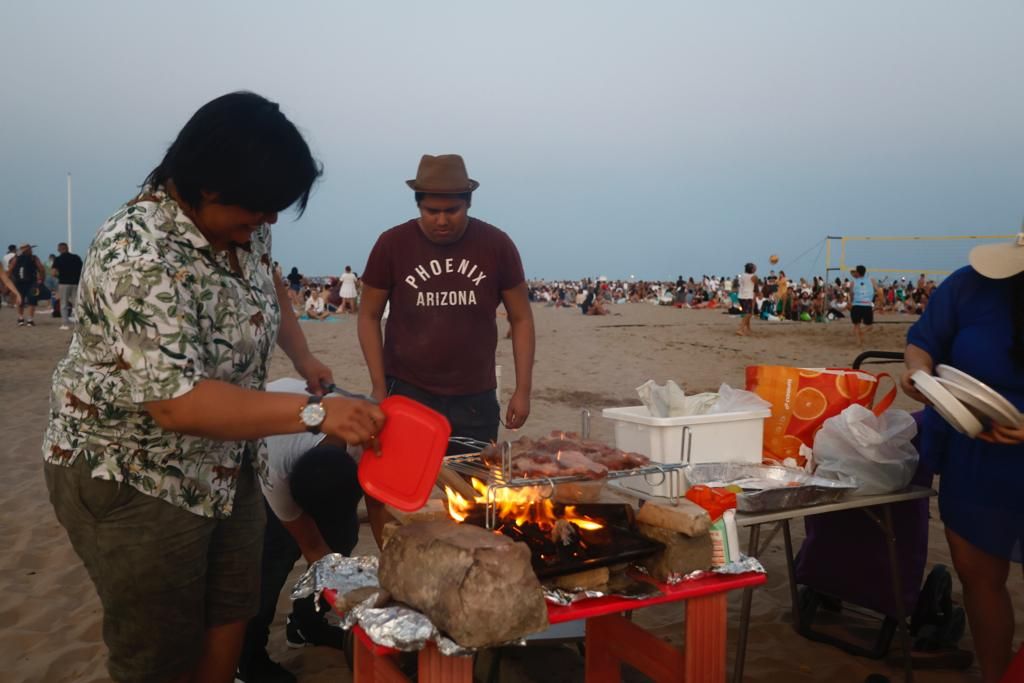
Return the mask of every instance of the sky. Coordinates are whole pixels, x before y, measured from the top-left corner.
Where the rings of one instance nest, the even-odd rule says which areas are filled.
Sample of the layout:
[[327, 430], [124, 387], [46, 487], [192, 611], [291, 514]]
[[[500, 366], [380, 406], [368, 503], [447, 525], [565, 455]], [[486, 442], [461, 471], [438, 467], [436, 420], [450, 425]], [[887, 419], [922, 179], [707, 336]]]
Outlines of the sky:
[[[921, 1], [692, 2], [670, 1], [369, 2], [327, 1], [34, 2], [0, 5], [0, 244], [32, 241], [44, 255], [66, 236], [66, 176], [73, 174], [73, 250], [82, 253], [103, 220], [134, 194], [193, 111], [217, 95], [246, 88], [278, 101], [326, 168], [304, 217], [284, 214], [274, 230], [275, 258], [308, 274], [339, 274], [347, 264], [360, 272], [379, 233], [417, 214], [406, 184], [422, 154], [460, 153], [479, 186], [470, 214], [503, 228], [517, 243], [529, 278], [626, 277], [665, 279], [706, 273], [735, 274], [750, 260], [765, 272], [774, 253], [791, 275], [823, 272], [826, 235], [984, 235], [1017, 233], [1024, 215], [1024, 81], [1021, 77], [1020, 27], [1024, 25], [1024, 3]], [[852, 259], [888, 267], [949, 269], [965, 263], [969, 242], [920, 243], [864, 244]]]

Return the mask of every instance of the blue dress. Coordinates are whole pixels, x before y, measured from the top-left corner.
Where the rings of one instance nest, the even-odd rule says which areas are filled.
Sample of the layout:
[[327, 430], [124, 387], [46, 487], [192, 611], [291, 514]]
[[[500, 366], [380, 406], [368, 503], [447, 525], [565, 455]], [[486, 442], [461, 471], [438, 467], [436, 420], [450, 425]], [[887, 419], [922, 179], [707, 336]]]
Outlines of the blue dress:
[[[944, 525], [988, 554], [1021, 563], [1024, 532], [1024, 445], [1006, 446], [969, 438], [957, 432], [930, 407], [926, 411], [921, 434], [921, 457], [931, 464], [940, 477], [939, 508]], [[1019, 409], [1024, 408], [1024, 368], [1011, 357], [1013, 330], [1013, 287], [1018, 286], [1019, 278], [997, 280], [985, 278], [968, 266], [951, 274], [934, 293], [920, 319], [908, 332], [908, 342], [927, 351], [936, 364], [945, 363], [968, 373], [1002, 394]]]

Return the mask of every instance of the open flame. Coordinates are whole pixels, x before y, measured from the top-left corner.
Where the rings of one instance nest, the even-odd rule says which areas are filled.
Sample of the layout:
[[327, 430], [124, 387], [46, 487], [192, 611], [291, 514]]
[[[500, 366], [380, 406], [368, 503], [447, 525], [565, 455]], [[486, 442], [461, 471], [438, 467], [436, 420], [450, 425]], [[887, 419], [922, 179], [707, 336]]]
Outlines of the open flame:
[[[495, 493], [496, 518], [504, 525], [511, 524], [519, 528], [530, 522], [543, 530], [551, 530], [560, 519], [570, 522], [581, 529], [592, 531], [603, 528], [603, 524], [585, 515], [577, 514], [575, 506], [565, 506], [561, 515], [556, 513], [555, 504], [550, 498], [543, 498], [539, 487], [523, 487], [519, 488], [496, 488]], [[470, 482], [477, 494], [470, 501], [446, 484], [445, 489], [447, 497], [449, 515], [457, 522], [464, 522], [476, 508], [486, 506], [488, 486], [474, 476]]]

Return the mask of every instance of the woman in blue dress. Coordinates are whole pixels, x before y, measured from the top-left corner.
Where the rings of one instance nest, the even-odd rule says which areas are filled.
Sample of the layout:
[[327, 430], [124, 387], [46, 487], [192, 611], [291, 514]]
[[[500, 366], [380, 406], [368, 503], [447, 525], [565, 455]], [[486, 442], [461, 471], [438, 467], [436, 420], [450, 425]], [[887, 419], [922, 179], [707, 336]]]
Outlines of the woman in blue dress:
[[[1021, 563], [1024, 534], [1024, 426], [1012, 429], [995, 425], [976, 439], [959, 434], [928, 406], [921, 436], [921, 454], [940, 476], [939, 507], [954, 565], [963, 585], [964, 602], [984, 682], [998, 682], [1011, 661], [1015, 618], [1007, 586], [1011, 562]], [[955, 272], [935, 291], [919, 321], [909, 331], [905, 357], [907, 369], [901, 383], [907, 395], [925, 402], [909, 378], [918, 369], [931, 374], [935, 366], [945, 363], [966, 372], [1001, 393], [1019, 409], [1024, 408], [1024, 232], [1016, 242], [978, 247], [971, 252], [970, 265]]]

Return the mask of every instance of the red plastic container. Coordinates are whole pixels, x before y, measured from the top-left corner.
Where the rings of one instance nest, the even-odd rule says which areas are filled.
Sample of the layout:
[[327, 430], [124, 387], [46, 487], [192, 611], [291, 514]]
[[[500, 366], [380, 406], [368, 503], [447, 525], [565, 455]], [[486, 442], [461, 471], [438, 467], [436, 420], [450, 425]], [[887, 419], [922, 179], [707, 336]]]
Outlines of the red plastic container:
[[381, 445], [380, 452], [365, 449], [359, 465], [358, 477], [364, 491], [367, 495], [403, 511], [412, 512], [423, 507], [436, 480], [446, 452], [451, 431], [450, 425], [443, 415], [405, 396], [391, 396], [382, 401], [379, 406], [388, 419], [378, 437]]

